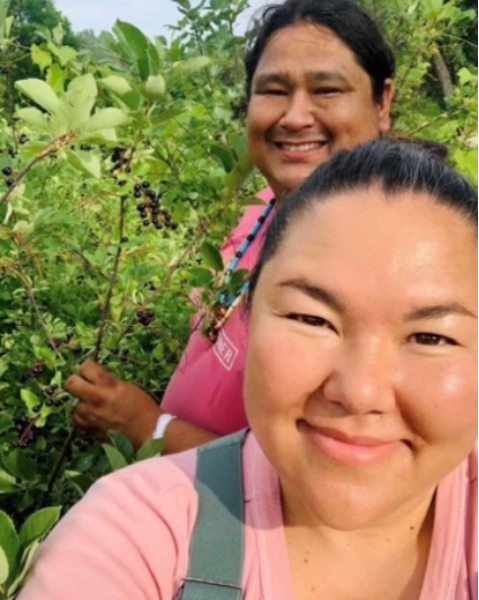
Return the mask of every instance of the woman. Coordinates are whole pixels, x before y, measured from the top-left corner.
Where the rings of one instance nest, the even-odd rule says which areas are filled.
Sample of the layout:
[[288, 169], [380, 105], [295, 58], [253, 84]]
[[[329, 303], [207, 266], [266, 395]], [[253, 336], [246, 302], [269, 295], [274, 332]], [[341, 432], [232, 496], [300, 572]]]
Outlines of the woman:
[[[341, 153], [315, 171], [278, 209], [250, 283], [251, 318], [244, 393], [250, 429], [241, 451], [244, 491], [238, 499], [230, 474], [236, 469], [234, 458], [222, 469], [197, 470], [197, 489], [202, 492], [197, 530], [198, 494], [193, 484], [196, 451], [154, 459], [103, 478], [67, 516], [44, 545], [20, 600], [78, 600], [89, 597], [99, 600], [150, 600], [236, 598], [247, 600], [344, 600], [477, 600], [477, 455], [474, 450], [477, 432], [477, 194], [457, 173], [427, 153], [399, 143], [375, 141]], [[238, 551], [237, 536], [228, 535], [227, 509], [237, 500], [244, 511], [244, 551], [237, 554], [243, 570], [228, 563], [222, 546]], [[201, 548], [189, 544], [201, 524], [209, 489], [222, 498]], [[200, 457], [233, 443], [227, 438], [197, 451]], [[238, 573], [241, 590], [226, 580], [225, 570]], [[203, 575], [212, 569], [218, 581]], [[191, 597], [189, 586], [200, 588]]]
[[[351, 0], [288, 0], [282, 4], [270, 7], [264, 13], [261, 27], [246, 56], [247, 139], [252, 158], [271, 186], [261, 197], [268, 202], [275, 196], [279, 204], [287, 191], [297, 186], [317, 166], [337, 151], [380, 136], [389, 130], [389, 112], [393, 91], [394, 57], [373, 20]], [[165, 452], [170, 453], [192, 447], [217, 436], [239, 430], [247, 424], [242, 399], [242, 387], [247, 337], [247, 324], [235, 306], [226, 301], [229, 317], [221, 328], [222, 319], [218, 320], [213, 343], [199, 332], [193, 332], [181, 361], [171, 380], [160, 408], [145, 392], [132, 384], [120, 381], [99, 365], [87, 361], [81, 368], [80, 374], [69, 379], [67, 388], [81, 400], [75, 412], [75, 422], [80, 428], [105, 432], [111, 429], [121, 430], [137, 446], [153, 435], [158, 421], [157, 436], [165, 436]], [[236, 230], [230, 235], [222, 250], [227, 262], [240, 250], [240, 257], [234, 268], [250, 270], [255, 265], [269, 216], [262, 206], [249, 209]], [[167, 412], [177, 417], [173, 422]]]

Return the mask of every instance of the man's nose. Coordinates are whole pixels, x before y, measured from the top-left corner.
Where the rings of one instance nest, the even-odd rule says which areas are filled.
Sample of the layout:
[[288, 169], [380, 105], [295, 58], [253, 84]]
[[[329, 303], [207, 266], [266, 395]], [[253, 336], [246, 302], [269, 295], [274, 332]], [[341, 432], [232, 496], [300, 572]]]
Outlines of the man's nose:
[[300, 130], [304, 128], [313, 126], [316, 122], [315, 107], [314, 103], [310, 97], [309, 94], [303, 91], [299, 91], [294, 93], [290, 96], [289, 101], [284, 114], [280, 120], [279, 125], [286, 129], [294, 131]]

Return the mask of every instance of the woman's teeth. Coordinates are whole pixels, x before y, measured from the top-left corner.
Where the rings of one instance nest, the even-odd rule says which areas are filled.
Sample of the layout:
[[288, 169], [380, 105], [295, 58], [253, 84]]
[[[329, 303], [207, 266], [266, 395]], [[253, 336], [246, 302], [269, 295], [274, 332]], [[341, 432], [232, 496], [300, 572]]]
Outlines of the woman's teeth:
[[303, 152], [307, 151], [314, 150], [321, 148], [324, 144], [319, 142], [315, 142], [313, 143], [293, 144], [283, 143], [279, 143], [280, 148], [289, 151], [294, 151]]

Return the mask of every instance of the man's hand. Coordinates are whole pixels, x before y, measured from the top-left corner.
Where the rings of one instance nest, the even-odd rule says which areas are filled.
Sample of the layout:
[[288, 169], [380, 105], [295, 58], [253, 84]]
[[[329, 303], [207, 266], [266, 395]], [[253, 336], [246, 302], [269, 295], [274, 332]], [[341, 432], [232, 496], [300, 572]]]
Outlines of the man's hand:
[[104, 437], [108, 430], [116, 430], [128, 437], [134, 446], [138, 448], [153, 435], [157, 421], [162, 411], [152, 397], [134, 384], [122, 381], [110, 373], [100, 365], [91, 361], [87, 361], [81, 365], [78, 375], [71, 376], [66, 383], [66, 388], [70, 393], [78, 398], [79, 402], [75, 409], [73, 417], [75, 425], [80, 429], [91, 432], [93, 430], [98, 437]]

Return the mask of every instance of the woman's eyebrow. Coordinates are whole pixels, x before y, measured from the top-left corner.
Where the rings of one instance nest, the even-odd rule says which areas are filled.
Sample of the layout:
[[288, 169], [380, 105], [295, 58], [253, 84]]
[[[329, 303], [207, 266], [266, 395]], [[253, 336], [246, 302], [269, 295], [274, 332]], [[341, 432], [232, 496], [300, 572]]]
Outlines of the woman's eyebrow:
[[296, 278], [283, 281], [278, 283], [277, 287], [296, 289], [311, 298], [324, 304], [325, 304], [340, 314], [344, 314], [345, 310], [344, 306], [336, 296], [327, 290], [308, 281], [302, 278]]
[[477, 315], [461, 304], [456, 302], [434, 305], [417, 308], [406, 314], [405, 321], [436, 319], [452, 315], [468, 316], [477, 320]]

